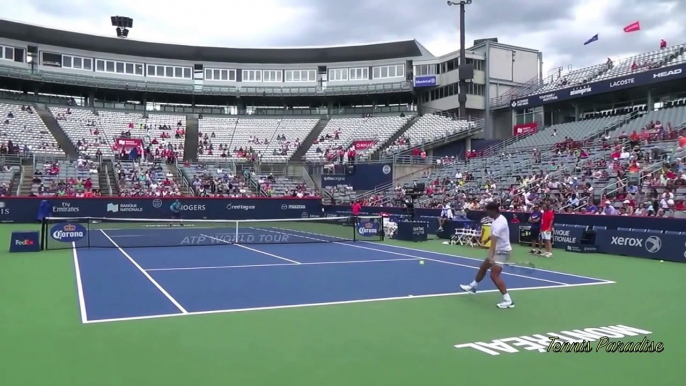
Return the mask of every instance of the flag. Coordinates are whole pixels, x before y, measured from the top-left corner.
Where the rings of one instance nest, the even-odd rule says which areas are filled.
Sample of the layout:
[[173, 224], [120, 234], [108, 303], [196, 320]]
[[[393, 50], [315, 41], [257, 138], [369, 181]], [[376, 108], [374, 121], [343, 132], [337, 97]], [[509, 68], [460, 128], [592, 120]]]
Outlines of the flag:
[[587, 40], [584, 44], [585, 45], [587, 45], [598, 40], [599, 38], [599, 34], [596, 34], [591, 38]]
[[623, 29], [626, 33], [638, 31], [640, 30], [640, 22], [638, 21], [635, 22], [630, 24]]

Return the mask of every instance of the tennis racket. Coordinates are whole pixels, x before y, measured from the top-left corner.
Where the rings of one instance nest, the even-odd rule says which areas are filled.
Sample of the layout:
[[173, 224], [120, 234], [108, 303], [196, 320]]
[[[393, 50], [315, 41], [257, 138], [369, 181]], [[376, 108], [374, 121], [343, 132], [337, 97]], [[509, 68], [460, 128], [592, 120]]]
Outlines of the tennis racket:
[[510, 263], [504, 263], [503, 266], [508, 268], [506, 270], [514, 273], [529, 274], [533, 273], [536, 269], [536, 265], [532, 262], [514, 262]]

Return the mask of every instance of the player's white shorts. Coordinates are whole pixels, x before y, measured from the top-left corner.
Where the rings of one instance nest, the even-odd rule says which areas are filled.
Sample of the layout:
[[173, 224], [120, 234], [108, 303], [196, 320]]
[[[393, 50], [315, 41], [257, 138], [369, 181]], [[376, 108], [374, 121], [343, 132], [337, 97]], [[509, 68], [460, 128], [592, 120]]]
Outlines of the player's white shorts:
[[496, 251], [494, 258], [496, 263], [499, 264], [503, 264], [510, 260], [511, 255], [511, 251]]
[[542, 231], [541, 234], [541, 240], [552, 240], [552, 232], [550, 231]]

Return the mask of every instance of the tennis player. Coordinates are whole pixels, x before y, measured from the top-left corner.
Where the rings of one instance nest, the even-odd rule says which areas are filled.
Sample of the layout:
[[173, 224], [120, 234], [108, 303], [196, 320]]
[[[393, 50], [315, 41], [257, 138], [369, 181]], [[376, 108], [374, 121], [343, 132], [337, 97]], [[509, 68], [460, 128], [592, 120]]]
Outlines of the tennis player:
[[545, 248], [545, 252], [541, 253], [541, 255], [548, 258], [552, 257], [552, 241], [554, 218], [554, 214], [549, 203], [544, 203], [544, 209], [541, 221], [541, 239], [543, 244]]
[[170, 206], [170, 210], [172, 214], [172, 219], [180, 219], [181, 217], [181, 205], [178, 199], [177, 198]]
[[486, 205], [487, 215], [493, 219], [491, 226], [491, 233], [489, 238], [490, 244], [488, 255], [480, 267], [473, 282], [468, 285], [459, 285], [463, 290], [470, 293], [476, 293], [478, 284], [483, 280], [488, 270], [492, 270], [490, 274], [491, 279], [503, 296], [503, 301], [496, 305], [500, 309], [514, 308], [515, 304], [512, 300], [508, 292], [504, 281], [501, 276], [502, 270], [502, 264], [508, 261], [511, 255], [512, 249], [509, 238], [509, 227], [507, 219], [500, 212], [499, 204], [492, 202]]

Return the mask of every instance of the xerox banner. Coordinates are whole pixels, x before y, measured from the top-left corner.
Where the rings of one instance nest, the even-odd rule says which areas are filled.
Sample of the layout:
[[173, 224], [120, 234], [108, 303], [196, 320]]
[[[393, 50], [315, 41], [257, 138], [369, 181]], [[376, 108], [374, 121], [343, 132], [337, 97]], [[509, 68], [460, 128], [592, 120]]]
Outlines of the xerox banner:
[[673, 234], [652, 233], [633, 231], [605, 230], [598, 230], [596, 236], [596, 243], [601, 253], [638, 257], [671, 261], [676, 262], [686, 262], [686, 236]]
[[516, 136], [528, 135], [537, 132], [537, 129], [538, 123], [534, 122], [534, 123], [521, 124], [513, 126], [513, 135]]
[[[170, 206], [176, 199], [166, 198], [125, 198], [113, 197], [91, 198], [18, 198], [2, 197], [0, 203], [0, 222], [35, 223], [42, 200], [47, 199], [51, 212], [50, 217], [92, 217], [149, 219], [164, 219], [171, 218]], [[321, 217], [321, 199], [280, 199], [260, 198], [250, 199], [180, 198], [182, 219], [201, 219], [234, 220], [259, 219], [281, 219], [311, 217]]]
[[373, 140], [359, 140], [353, 142], [353, 145], [356, 151], [365, 150], [372, 148], [377, 141]]
[[611, 92], [624, 89], [643, 86], [651, 84], [679, 79], [686, 77], [686, 62], [679, 65], [664, 67], [658, 69], [636, 73], [631, 75], [599, 81], [537, 95], [534, 95], [523, 98], [512, 100], [511, 107], [514, 109], [535, 107], [551, 103]]

